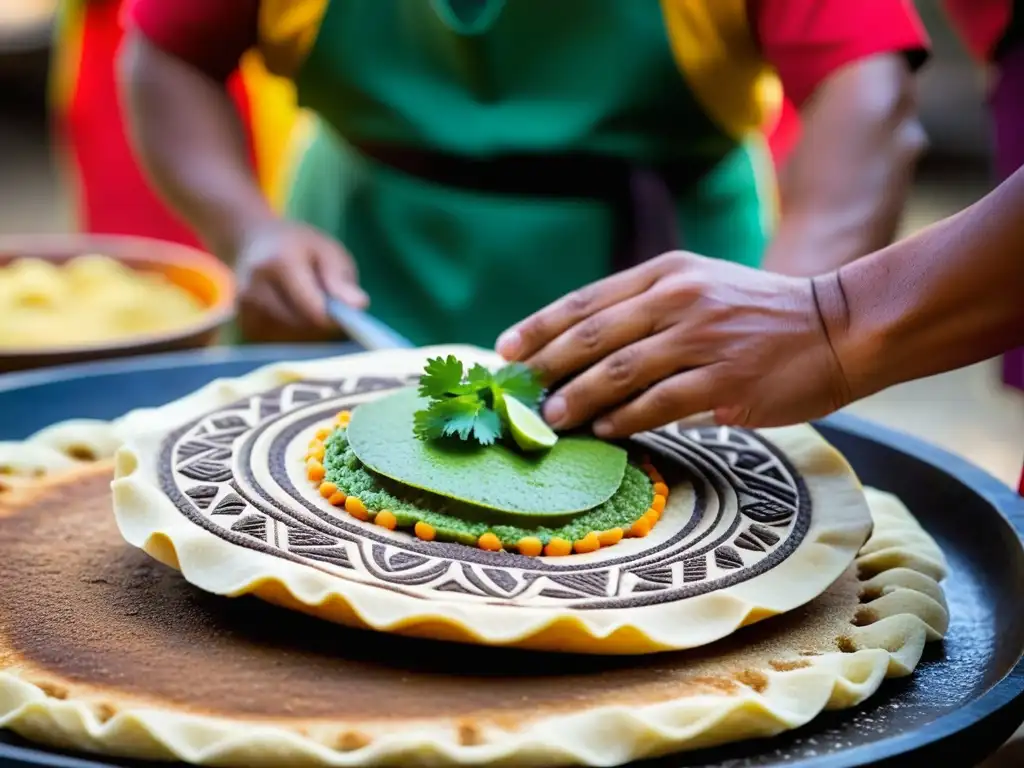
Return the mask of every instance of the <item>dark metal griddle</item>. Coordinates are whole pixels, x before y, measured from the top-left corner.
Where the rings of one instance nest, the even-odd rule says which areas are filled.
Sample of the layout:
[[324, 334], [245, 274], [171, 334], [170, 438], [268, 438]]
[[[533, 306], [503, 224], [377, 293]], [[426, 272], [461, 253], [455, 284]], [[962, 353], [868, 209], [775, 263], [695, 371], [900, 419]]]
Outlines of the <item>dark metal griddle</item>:
[[[946, 551], [952, 572], [945, 584], [952, 620], [946, 642], [930, 649], [915, 675], [908, 680], [887, 681], [880, 692], [858, 709], [824, 715], [803, 729], [766, 741], [754, 741], [635, 764], [649, 768], [762, 768], [770, 765], [797, 768], [971, 768], [1002, 744], [1024, 719], [1024, 613], [1020, 608], [1024, 592], [1024, 501], [1002, 483], [957, 457], [909, 437], [848, 416], [834, 416], [820, 423], [821, 432], [850, 460], [864, 483], [898, 494]], [[172, 354], [123, 362], [94, 363], [0, 378], [0, 439], [22, 439], [44, 426], [69, 418], [113, 418], [132, 408], [153, 406], [178, 398], [216, 378], [238, 376], [272, 361], [311, 358], [355, 351], [352, 345], [295, 347], [247, 347]], [[156, 768], [167, 764], [96, 759], [40, 749], [0, 731], [0, 766], [74, 768]]]

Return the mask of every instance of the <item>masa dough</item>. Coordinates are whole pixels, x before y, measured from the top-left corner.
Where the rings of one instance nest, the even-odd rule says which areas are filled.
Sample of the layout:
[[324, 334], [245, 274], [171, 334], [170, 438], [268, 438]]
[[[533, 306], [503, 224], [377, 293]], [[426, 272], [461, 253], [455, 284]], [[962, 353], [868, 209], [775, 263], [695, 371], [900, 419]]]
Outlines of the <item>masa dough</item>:
[[126, 541], [179, 570], [189, 582], [211, 593], [236, 597], [248, 594], [342, 624], [421, 637], [547, 650], [607, 654], [636, 654], [698, 647], [726, 637], [740, 627], [801, 607], [829, 587], [848, 567], [871, 532], [872, 523], [862, 489], [847, 462], [809, 426], [751, 432], [726, 428], [668, 428], [635, 436], [672, 487], [667, 508], [651, 534], [587, 554], [532, 558], [436, 541], [430, 542], [339, 513], [305, 478], [304, 456], [311, 437], [341, 409], [350, 409], [416, 381], [428, 358], [453, 354], [469, 364], [501, 365], [497, 355], [467, 346], [363, 353], [313, 362], [271, 366], [234, 380], [216, 382], [184, 399], [120, 423], [113, 497], [117, 522]]

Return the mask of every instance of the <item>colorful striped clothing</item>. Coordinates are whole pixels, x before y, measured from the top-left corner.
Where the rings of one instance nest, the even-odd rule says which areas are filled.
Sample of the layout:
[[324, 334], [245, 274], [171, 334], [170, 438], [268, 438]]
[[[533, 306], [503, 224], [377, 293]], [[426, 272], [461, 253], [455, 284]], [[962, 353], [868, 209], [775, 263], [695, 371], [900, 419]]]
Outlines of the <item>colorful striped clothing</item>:
[[133, 0], [129, 18], [153, 43], [221, 79], [245, 50], [259, 49], [270, 71], [295, 81], [300, 103], [319, 116], [319, 129], [293, 176], [288, 211], [336, 235], [353, 255], [376, 315], [419, 344], [446, 341], [491, 344], [498, 331], [541, 306], [621, 266], [620, 256], [655, 250], [643, 237], [657, 228], [638, 221], [658, 218], [658, 244], [675, 243], [710, 256], [758, 266], [774, 225], [774, 180], [763, 138], [765, 124], [779, 105], [782, 89], [800, 107], [830, 75], [848, 63], [879, 53], [905, 52], [915, 64], [924, 59], [925, 34], [908, 0], [560, 0]]
[[[116, 85], [115, 62], [123, 36], [122, 0], [61, 0], [51, 79], [51, 105], [64, 174], [74, 194], [77, 227], [85, 232], [145, 236], [198, 246], [194, 233], [157, 197], [139, 166], [127, 137]], [[255, 54], [238, 57], [224, 77], [246, 129], [251, 159], [268, 194], [280, 203], [278, 171], [298, 113], [292, 84], [266, 74]]]

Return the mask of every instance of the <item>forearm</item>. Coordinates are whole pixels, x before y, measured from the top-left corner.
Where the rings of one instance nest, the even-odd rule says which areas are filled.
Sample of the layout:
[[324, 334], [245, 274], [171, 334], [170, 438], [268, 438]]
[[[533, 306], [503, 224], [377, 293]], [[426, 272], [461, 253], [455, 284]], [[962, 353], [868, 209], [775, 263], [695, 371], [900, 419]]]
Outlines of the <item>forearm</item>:
[[972, 207], [913, 236], [815, 281], [822, 315], [855, 399], [901, 382], [938, 373], [981, 361], [1024, 342], [1024, 170]]
[[274, 217], [250, 167], [244, 134], [237, 114], [225, 88], [189, 65], [159, 50], [136, 31], [127, 37], [120, 64], [134, 146], [154, 186], [166, 200], [197, 232], [209, 248], [223, 258], [232, 259], [244, 233]]
[[924, 146], [924, 134], [916, 116], [912, 76], [902, 57], [894, 53], [867, 59], [840, 71], [825, 82], [803, 112], [803, 135], [779, 182], [783, 217], [763, 264], [767, 270], [796, 275], [818, 275], [886, 246], [894, 239], [909, 190], [915, 163]]

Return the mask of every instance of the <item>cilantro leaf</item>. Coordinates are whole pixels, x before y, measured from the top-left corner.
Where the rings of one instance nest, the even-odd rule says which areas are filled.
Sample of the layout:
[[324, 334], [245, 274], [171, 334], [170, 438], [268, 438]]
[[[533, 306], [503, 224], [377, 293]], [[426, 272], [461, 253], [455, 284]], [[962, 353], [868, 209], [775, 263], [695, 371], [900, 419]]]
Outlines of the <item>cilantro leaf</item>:
[[503, 430], [502, 422], [497, 412], [489, 408], [483, 408], [478, 414], [473, 426], [473, 434], [477, 441], [482, 445], [487, 446], [492, 444], [502, 436]]
[[544, 393], [544, 389], [534, 372], [523, 363], [512, 363], [498, 370], [493, 377], [495, 387], [500, 390], [500, 395], [510, 395], [531, 409], [536, 409]]
[[501, 436], [502, 426], [499, 418], [494, 411], [486, 407], [480, 399], [471, 395], [467, 395], [434, 401], [427, 409], [416, 412], [414, 419], [414, 428], [416, 435], [422, 439], [438, 439], [442, 437], [456, 437], [467, 442], [472, 435], [481, 445], [491, 445]]
[[441, 357], [429, 359], [425, 368], [425, 374], [420, 378], [419, 392], [420, 396], [430, 398], [442, 397], [451, 393], [460, 386], [463, 376], [463, 363], [450, 354], [446, 359]]
[[478, 363], [473, 366], [469, 371], [467, 377], [467, 385], [464, 387], [470, 391], [478, 391], [492, 386], [493, 378], [491, 372], [484, 366]]

